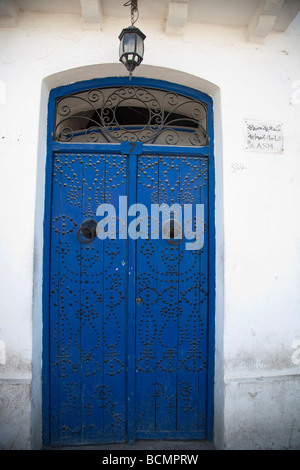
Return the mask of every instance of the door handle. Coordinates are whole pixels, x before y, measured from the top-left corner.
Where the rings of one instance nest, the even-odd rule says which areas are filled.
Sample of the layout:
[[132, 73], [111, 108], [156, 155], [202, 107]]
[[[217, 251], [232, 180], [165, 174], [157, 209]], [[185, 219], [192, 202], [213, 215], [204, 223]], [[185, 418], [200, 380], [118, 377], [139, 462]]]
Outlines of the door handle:
[[80, 243], [87, 244], [92, 242], [96, 236], [97, 235], [96, 230], [97, 225], [97, 221], [93, 219], [86, 219], [81, 223], [80, 227], [77, 232], [77, 237]]
[[[163, 224], [162, 231], [166, 238], [168, 242], [169, 243], [173, 245], [177, 245], [181, 243], [183, 240], [184, 236], [181, 223], [178, 220], [174, 219], [169, 219]], [[178, 240], [176, 241], [173, 240]]]

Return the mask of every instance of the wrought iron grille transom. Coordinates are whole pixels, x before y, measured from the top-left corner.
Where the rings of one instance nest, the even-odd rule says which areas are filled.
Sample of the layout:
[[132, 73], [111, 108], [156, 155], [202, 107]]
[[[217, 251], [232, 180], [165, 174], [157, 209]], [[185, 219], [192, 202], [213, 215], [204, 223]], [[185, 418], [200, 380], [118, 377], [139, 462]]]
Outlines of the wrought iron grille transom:
[[146, 144], [189, 146], [204, 146], [208, 144], [207, 104], [171, 91], [149, 88], [130, 86], [110, 88], [96, 88], [62, 97], [56, 99], [56, 107], [54, 137], [54, 141], [68, 142], [113, 143], [127, 141], [142, 142]]

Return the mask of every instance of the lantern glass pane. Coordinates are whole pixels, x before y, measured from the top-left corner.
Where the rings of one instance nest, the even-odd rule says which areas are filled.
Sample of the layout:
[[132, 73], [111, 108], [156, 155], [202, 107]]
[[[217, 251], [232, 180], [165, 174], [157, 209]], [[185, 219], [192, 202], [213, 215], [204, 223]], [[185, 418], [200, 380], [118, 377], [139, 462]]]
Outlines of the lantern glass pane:
[[129, 52], [134, 53], [136, 49], [136, 35], [131, 33], [127, 33], [129, 34], [125, 34], [123, 40], [123, 52], [127, 53]]
[[144, 44], [143, 39], [139, 36], [137, 34], [137, 41], [136, 50], [137, 54], [141, 57], [143, 57], [144, 51]]

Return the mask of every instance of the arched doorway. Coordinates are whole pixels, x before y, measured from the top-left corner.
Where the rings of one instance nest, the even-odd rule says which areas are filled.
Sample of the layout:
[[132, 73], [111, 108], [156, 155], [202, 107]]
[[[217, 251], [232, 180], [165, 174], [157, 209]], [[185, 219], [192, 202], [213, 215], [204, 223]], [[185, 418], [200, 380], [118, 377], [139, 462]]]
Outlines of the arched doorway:
[[[44, 288], [44, 343], [49, 345], [43, 356], [45, 442], [51, 445], [76, 445], [86, 443], [123, 442], [138, 439], [211, 439], [213, 394], [214, 262], [214, 179], [212, 101], [208, 96], [192, 89], [154, 80], [135, 79], [131, 81], [116, 78], [72, 85], [52, 91], [49, 102], [48, 187], [52, 189], [46, 200], [45, 231], [50, 234], [45, 245], [44, 268], [48, 282]], [[181, 213], [181, 235], [177, 238], [163, 237], [159, 220], [168, 219], [165, 211], [176, 204], [176, 208], [168, 213], [172, 221], [177, 210], [192, 211], [188, 217]], [[196, 246], [192, 237], [198, 215], [193, 209], [201, 205], [202, 241]], [[85, 232], [82, 223], [91, 219], [106, 226], [101, 236], [92, 236], [91, 226]], [[112, 207], [115, 211], [113, 221], [102, 222]]]

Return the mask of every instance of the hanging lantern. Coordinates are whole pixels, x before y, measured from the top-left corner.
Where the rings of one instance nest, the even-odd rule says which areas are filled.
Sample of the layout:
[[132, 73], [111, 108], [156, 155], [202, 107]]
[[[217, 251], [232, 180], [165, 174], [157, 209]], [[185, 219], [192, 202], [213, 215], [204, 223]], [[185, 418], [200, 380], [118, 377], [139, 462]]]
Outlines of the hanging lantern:
[[120, 60], [125, 66], [130, 73], [132, 73], [136, 66], [139, 66], [143, 59], [144, 51], [144, 42], [143, 42], [146, 37], [139, 29], [133, 26], [123, 29], [119, 37], [120, 41], [120, 48], [119, 50]]
[[137, 0], [132, 0], [124, 4], [124, 6], [131, 6], [131, 26], [122, 30], [121, 34], [119, 36], [120, 43], [119, 52], [119, 59], [125, 66], [129, 72], [131, 79], [132, 73], [136, 66], [139, 66], [143, 59], [144, 51], [144, 41], [146, 37], [139, 29], [134, 26], [135, 21], [136, 23], [138, 16], [134, 21], [134, 14], [138, 13]]

